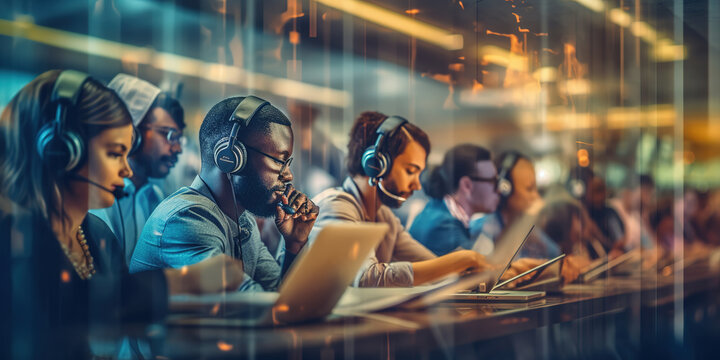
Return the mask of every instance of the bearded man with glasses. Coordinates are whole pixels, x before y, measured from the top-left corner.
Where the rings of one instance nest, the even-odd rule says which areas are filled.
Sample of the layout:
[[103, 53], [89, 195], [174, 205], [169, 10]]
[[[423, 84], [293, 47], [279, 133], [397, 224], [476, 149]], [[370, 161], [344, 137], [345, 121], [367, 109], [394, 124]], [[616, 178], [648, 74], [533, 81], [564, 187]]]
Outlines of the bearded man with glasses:
[[[242, 260], [245, 277], [238, 291], [276, 291], [280, 283], [296, 256], [305, 245], [320, 209], [304, 194], [294, 188], [291, 169], [294, 135], [290, 121], [279, 109], [267, 102], [258, 102], [249, 118], [239, 119], [237, 110], [246, 98], [230, 97], [214, 105], [207, 113], [200, 128], [199, 139], [202, 165], [200, 172], [191, 185], [181, 188], [162, 202], [148, 219], [130, 263], [130, 273], [162, 268], [176, 268], [197, 263], [212, 256], [223, 254]], [[283, 259], [275, 258], [261, 240], [256, 218], [273, 218], [278, 232], [283, 236]], [[235, 158], [219, 156], [215, 150], [232, 147]], [[223, 169], [219, 161], [233, 162], [231, 169]], [[242, 121], [242, 126], [238, 128], [237, 122]]]
[[116, 236], [124, 253], [125, 262], [129, 263], [141, 232], [149, 216], [165, 196], [160, 187], [150, 182], [150, 178], [161, 179], [167, 177], [170, 171], [176, 164], [184, 144], [183, 130], [185, 126], [183, 108], [176, 99], [145, 80], [125, 74], [117, 74], [107, 86], [116, 92], [130, 112], [135, 128], [135, 136], [139, 138], [128, 158], [133, 174], [131, 178], [125, 180], [124, 192], [126, 196], [116, 201], [113, 207], [90, 211], [106, 222]]

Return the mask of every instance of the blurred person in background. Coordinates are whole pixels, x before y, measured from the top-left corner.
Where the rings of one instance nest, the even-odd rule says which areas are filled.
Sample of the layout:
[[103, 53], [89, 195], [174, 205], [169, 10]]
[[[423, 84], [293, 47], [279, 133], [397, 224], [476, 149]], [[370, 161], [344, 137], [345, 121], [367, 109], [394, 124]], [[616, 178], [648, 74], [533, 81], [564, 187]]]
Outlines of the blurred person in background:
[[134, 141], [131, 115], [116, 93], [85, 74], [75, 71], [52, 70], [40, 75], [24, 87], [10, 102], [0, 116], [0, 200], [2, 212], [0, 216], [0, 262], [3, 267], [0, 293], [9, 306], [3, 308], [3, 333], [8, 333], [0, 347], [16, 358], [56, 358], [81, 359], [96, 356], [116, 356], [104, 346], [98, 350], [111, 353], [92, 353], [90, 340], [109, 328], [120, 332], [124, 323], [144, 323], [161, 320], [167, 312], [168, 294], [216, 292], [237, 287], [242, 279], [242, 265], [227, 257], [217, 257], [184, 269], [171, 269], [129, 274], [118, 242], [106, 224], [87, 210], [112, 206], [124, 184], [123, 180], [133, 176], [127, 157]]
[[[537, 188], [535, 168], [530, 158], [525, 155], [515, 151], [511, 151], [501, 154], [494, 162], [498, 171], [498, 192], [500, 196], [500, 200], [495, 212], [473, 221], [470, 225], [471, 238], [481, 241], [488, 241], [494, 243], [500, 238], [504, 230], [513, 226], [522, 219], [535, 216], [543, 205], [543, 202]], [[560, 247], [541, 232], [533, 232], [519, 252], [519, 257], [542, 258], [552, 258], [561, 254]]]
[[604, 179], [593, 172], [589, 167], [577, 167], [571, 170], [567, 184], [569, 192], [584, 205], [592, 221], [591, 225], [596, 229], [597, 237], [601, 242], [606, 253], [610, 254], [611, 257], [616, 256], [624, 251], [625, 241], [625, 226], [620, 216], [617, 211], [608, 205], [608, 195], [606, 185]]
[[653, 233], [650, 224], [650, 215], [655, 209], [655, 182], [651, 176], [643, 174], [639, 176], [637, 180], [631, 179], [629, 185], [621, 191], [620, 197], [610, 200], [609, 203], [611, 207], [618, 215], [623, 223], [624, 233], [622, 248], [627, 251], [641, 247], [645, 249], [653, 248], [655, 245]]
[[494, 213], [499, 201], [499, 196], [496, 191], [497, 171], [488, 150], [479, 146], [468, 144], [462, 144], [454, 147], [446, 152], [442, 163], [430, 171], [425, 192], [432, 198], [414, 220], [409, 232], [418, 241], [439, 256], [449, 253], [458, 249], [472, 249], [476, 240], [470, 237], [469, 229], [470, 219], [474, 213]]
[[178, 156], [182, 151], [183, 130], [185, 126], [183, 109], [179, 102], [168, 94], [146, 81], [126, 74], [117, 74], [107, 86], [116, 92], [128, 109], [137, 132], [138, 142], [129, 157], [130, 165], [133, 171], [133, 176], [124, 180], [126, 196], [119, 199], [115, 206], [92, 212], [107, 223], [120, 242], [127, 264], [129, 262], [143, 228], [150, 214], [165, 197], [160, 187], [148, 180], [165, 178], [177, 162]]

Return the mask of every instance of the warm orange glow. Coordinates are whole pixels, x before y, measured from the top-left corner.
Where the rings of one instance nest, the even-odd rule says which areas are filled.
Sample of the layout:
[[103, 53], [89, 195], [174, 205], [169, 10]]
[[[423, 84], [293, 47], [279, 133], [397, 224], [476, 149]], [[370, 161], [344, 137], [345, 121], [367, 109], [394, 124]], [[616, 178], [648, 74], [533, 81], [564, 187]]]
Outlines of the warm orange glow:
[[68, 271], [67, 270], [63, 270], [61, 273], [61, 281], [64, 283], [68, 283], [70, 280], [70, 275]]
[[517, 14], [513, 12], [514, 13], [510, 13], [515, 16], [517, 24], [518, 23], [520, 22], [520, 15]]
[[351, 251], [351, 257], [352, 259], [356, 259], [359, 255], [359, 251], [360, 247], [359, 243], [355, 243]]
[[521, 28], [523, 27], [518, 27], [518, 31], [521, 32], [525, 33], [529, 33], [529, 29]]
[[409, 14], [414, 15], [418, 14], [420, 12], [419, 9], [407, 9], [409, 10], [405, 10], [405, 13]]
[[346, 0], [342, 1], [330, 0], [314, 0], [317, 2], [352, 15], [356, 17], [378, 25], [432, 44], [448, 50], [458, 50], [463, 48], [463, 35], [459, 34], [453, 34], [447, 30], [425, 22], [419, 21], [407, 16], [392, 11], [388, 9], [369, 2], [357, 0]]
[[188, 272], [188, 267], [186, 266], [182, 266], [180, 269], [180, 274], [183, 276], [187, 274]]
[[217, 346], [219, 350], [227, 352], [233, 349], [233, 345], [231, 344], [229, 344], [221, 340], [217, 342]]
[[589, 154], [587, 150], [585, 149], [579, 149], [577, 152], [578, 161], [578, 165], [582, 167], [588, 167], [590, 163]]
[[464, 5], [462, 1], [459, 1], [459, 5], [462, 9], [463, 11], [464, 9]]
[[285, 304], [279, 304], [275, 306], [274, 309], [277, 312], [288, 312], [289, 310], [289, 305]]
[[300, 33], [296, 31], [290, 31], [289, 34], [289, 42], [294, 45], [296, 45], [300, 43]]
[[[290, 79], [272, 76], [225, 64], [207, 62], [194, 58], [121, 43], [100, 38], [41, 26], [25, 21], [11, 21], [0, 19], [0, 34], [20, 38], [87, 55], [119, 60], [130, 56], [142, 65], [147, 65], [166, 72], [199, 78], [208, 81], [243, 87], [251, 87], [256, 90], [269, 92], [278, 96], [338, 107], [347, 107], [352, 101], [349, 92], [302, 82]], [[462, 42], [462, 35], [447, 34], [445, 39], [452, 42], [453, 36], [459, 36], [460, 49]]]
[[451, 63], [453, 64], [449, 64], [448, 68], [452, 71], [459, 72], [463, 71], [464, 67], [464, 64], [460, 63]]
[[220, 303], [218, 303], [214, 305], [210, 312], [213, 316], [218, 314], [220, 309]]

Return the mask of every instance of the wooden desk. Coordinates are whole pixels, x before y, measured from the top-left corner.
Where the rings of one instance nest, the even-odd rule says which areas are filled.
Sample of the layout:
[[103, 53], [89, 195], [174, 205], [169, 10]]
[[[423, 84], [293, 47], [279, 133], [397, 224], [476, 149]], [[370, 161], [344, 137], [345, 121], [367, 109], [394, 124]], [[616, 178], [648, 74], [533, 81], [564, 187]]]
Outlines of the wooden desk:
[[162, 336], [156, 336], [152, 341], [154, 350], [168, 358], [301, 358], [386, 358], [453, 357], [465, 354], [499, 358], [525, 356], [555, 358], [562, 356], [610, 355], [636, 356], [650, 352], [662, 353], [667, 331], [674, 332], [678, 326], [674, 314], [685, 311], [679, 322], [686, 332], [697, 323], [710, 324], [711, 330], [719, 324], [720, 306], [720, 276], [706, 272], [692, 276], [685, 274], [684, 281], [676, 285], [673, 277], [651, 276], [640, 279], [612, 279], [599, 281], [587, 286], [569, 285], [563, 294], [552, 294], [543, 299], [529, 303], [443, 303], [420, 312], [392, 311], [351, 318], [331, 319], [324, 322], [277, 328], [193, 327], [168, 326]]

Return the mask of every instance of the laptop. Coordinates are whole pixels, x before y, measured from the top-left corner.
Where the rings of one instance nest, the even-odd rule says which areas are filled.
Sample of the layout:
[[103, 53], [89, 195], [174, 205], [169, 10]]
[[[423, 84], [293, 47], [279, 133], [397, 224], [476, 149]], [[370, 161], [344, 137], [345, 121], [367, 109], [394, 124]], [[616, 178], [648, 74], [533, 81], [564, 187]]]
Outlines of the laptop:
[[173, 295], [170, 300], [170, 307], [172, 312], [184, 312], [187, 314], [168, 317], [168, 322], [177, 325], [228, 326], [267, 326], [289, 324], [321, 319], [329, 315], [370, 254], [378, 245], [388, 230], [387, 224], [367, 223], [336, 223], [325, 226], [318, 234], [311, 246], [306, 246], [291, 267], [278, 292], [243, 292], [208, 295]]
[[[520, 235], [511, 228], [508, 232], [501, 240], [506, 246], [497, 248], [492, 257], [488, 259], [490, 263], [503, 265], [502, 271], [498, 271], [494, 282], [488, 283], [485, 288], [491, 290], [487, 292], [461, 292], [453, 295], [449, 298], [454, 301], [493, 301], [526, 302], [541, 298], [547, 294], [543, 291], [497, 290], [499, 284], [503, 274], [510, 268], [512, 261], [516, 256], [536, 226], [532, 224], [523, 238], [516, 235]], [[534, 268], [527, 271], [515, 278], [515, 280], [534, 271], [542, 269], [563, 257], [560, 257], [544, 263]], [[513, 238], [518, 239], [522, 239], [519, 244]]]

